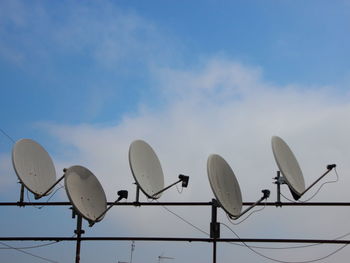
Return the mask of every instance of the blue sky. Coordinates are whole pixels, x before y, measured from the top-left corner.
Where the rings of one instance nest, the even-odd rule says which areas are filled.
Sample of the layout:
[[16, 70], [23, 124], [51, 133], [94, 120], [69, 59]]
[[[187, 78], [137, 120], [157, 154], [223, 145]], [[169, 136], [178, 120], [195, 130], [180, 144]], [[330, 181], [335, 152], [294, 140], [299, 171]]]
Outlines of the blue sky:
[[[244, 200], [257, 200], [263, 187], [272, 189], [271, 179], [276, 169], [270, 149], [271, 135], [280, 135], [296, 149], [308, 184], [320, 174], [327, 162], [336, 162], [344, 176], [349, 170], [348, 160], [350, 145], [348, 141], [350, 105], [349, 100], [350, 68], [350, 5], [348, 1], [94, 1], [0, 1], [0, 78], [1, 84], [0, 109], [0, 127], [14, 139], [31, 138], [42, 144], [52, 156], [59, 175], [62, 168], [77, 164], [84, 165], [95, 172], [104, 187], [109, 200], [113, 200], [116, 189], [128, 189], [133, 197], [134, 188], [127, 158], [128, 147], [133, 140], [141, 138], [149, 142], [159, 154], [169, 183], [181, 172], [190, 174], [192, 187], [180, 195], [174, 190], [162, 198], [171, 201], [208, 201], [213, 197], [205, 174], [206, 159], [210, 153], [221, 153], [239, 174]], [[343, 218], [349, 216], [344, 210], [337, 210], [338, 216], [328, 209], [325, 218], [317, 223], [299, 227], [306, 212], [309, 216], [324, 215], [324, 210], [305, 211], [301, 209], [282, 210], [267, 209], [237, 227], [242, 236], [283, 237], [316, 237], [333, 238], [346, 232]], [[124, 209], [121, 214], [114, 210], [103, 221], [86, 232], [92, 235], [201, 235], [162, 210]], [[1, 228], [2, 235], [72, 235], [74, 224], [67, 209], [5, 208], [9, 219], [4, 218]], [[172, 262], [193, 262], [199, 254], [201, 262], [210, 262], [211, 255], [207, 245], [137, 243], [134, 262], [154, 262], [160, 253], [177, 258]], [[3, 201], [17, 201], [19, 187], [11, 163], [12, 142], [1, 133], [0, 140], [0, 196]], [[116, 244], [83, 244], [83, 262], [95, 262], [99, 256], [91, 252], [97, 246], [103, 251], [104, 261], [127, 260], [129, 244], [120, 242]], [[60, 244], [31, 252], [62, 262], [70, 262], [74, 254], [74, 245]], [[327, 185], [318, 198], [322, 201], [329, 200], [346, 201], [348, 197], [346, 183], [350, 181], [344, 177], [341, 184]], [[208, 226], [207, 211], [194, 212], [180, 209], [176, 210], [206, 230]], [[44, 261], [13, 251], [1, 250], [0, 258], [17, 262], [40, 262]], [[295, 259], [287, 253], [271, 254], [277, 258], [293, 261], [310, 259], [310, 251], [300, 251]], [[246, 250], [234, 247], [239, 259], [248, 262], [264, 261]], [[232, 245], [221, 245], [221, 262], [232, 258]], [[341, 260], [349, 256], [347, 248], [329, 260]], [[54, 200], [67, 200], [63, 188]], [[311, 253], [323, 255], [324, 250], [319, 249]], [[276, 217], [281, 218], [274, 226], [267, 222], [275, 221]], [[147, 221], [155, 222], [153, 226], [144, 226]], [[170, 230], [165, 222], [175, 224]], [[225, 222], [226, 218], [222, 212], [220, 220]]]

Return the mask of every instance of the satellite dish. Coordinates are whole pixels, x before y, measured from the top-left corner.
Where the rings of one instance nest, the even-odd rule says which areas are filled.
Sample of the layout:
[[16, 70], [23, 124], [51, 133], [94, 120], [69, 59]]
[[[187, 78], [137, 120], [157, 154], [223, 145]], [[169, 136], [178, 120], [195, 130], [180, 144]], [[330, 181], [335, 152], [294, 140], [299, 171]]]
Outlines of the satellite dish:
[[158, 193], [164, 189], [164, 176], [159, 159], [154, 151], [151, 146], [142, 140], [137, 140], [132, 142], [129, 149], [129, 162], [132, 173], [137, 185], [148, 198], [158, 199], [162, 195]]
[[266, 189], [262, 190], [263, 196], [252, 205], [246, 209], [242, 213], [242, 197], [240, 187], [235, 175], [233, 171], [227, 162], [220, 156], [216, 154], [213, 154], [208, 157], [207, 166], [207, 171], [210, 185], [215, 196], [217, 200], [221, 206], [229, 216], [233, 219], [237, 219], [239, 218], [264, 200], [268, 198], [270, 194], [270, 191]]
[[240, 216], [242, 208], [242, 197], [240, 187], [235, 175], [233, 171], [227, 162], [220, 156], [216, 154], [213, 154], [209, 156], [207, 163], [207, 171], [210, 184], [213, 192], [216, 198], [222, 207], [227, 213], [233, 217], [237, 217]]
[[51, 158], [47, 152], [41, 145], [34, 141], [30, 139], [21, 139], [15, 143], [12, 153], [12, 161], [14, 169], [18, 178], [22, 184], [24, 186], [36, 196], [40, 197], [49, 194], [52, 190], [56, 182], [56, 173], [55, 168], [53, 162]]
[[105, 213], [107, 209], [107, 203], [106, 196], [101, 184], [96, 177], [91, 171], [86, 168], [82, 166], [73, 166], [65, 170], [65, 187], [68, 197], [76, 212], [80, 214], [84, 218], [90, 222], [97, 222], [103, 219]]
[[273, 136], [271, 140], [273, 154], [278, 167], [285, 179], [287, 184], [291, 191], [293, 196], [297, 201], [305, 191], [305, 183], [303, 174], [296, 158], [291, 150], [284, 140], [277, 136]]
[[308, 187], [306, 188], [303, 174], [299, 165], [293, 153], [287, 144], [281, 138], [277, 136], [273, 136], [271, 140], [273, 154], [278, 167], [283, 176], [284, 180], [280, 180], [279, 176], [276, 177], [277, 180], [276, 183], [278, 187], [278, 200], [279, 198], [279, 185], [285, 181], [289, 187], [290, 190], [295, 200], [297, 200], [310, 189], [326, 175], [337, 165], [331, 164], [327, 165], [327, 171], [322, 174], [319, 178]]

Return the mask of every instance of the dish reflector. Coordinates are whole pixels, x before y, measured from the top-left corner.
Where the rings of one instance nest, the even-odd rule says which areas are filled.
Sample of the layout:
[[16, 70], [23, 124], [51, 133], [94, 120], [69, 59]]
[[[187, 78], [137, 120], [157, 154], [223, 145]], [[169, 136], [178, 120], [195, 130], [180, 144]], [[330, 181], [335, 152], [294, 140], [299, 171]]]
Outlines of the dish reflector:
[[224, 210], [229, 214], [234, 217], [239, 217], [242, 209], [242, 197], [240, 187], [235, 175], [233, 171], [227, 162], [220, 156], [216, 154], [213, 154], [208, 157], [207, 166], [207, 171], [210, 185], [215, 196], [218, 201]]
[[[41, 145], [34, 141], [30, 139], [21, 139], [15, 143], [12, 152], [12, 160], [13, 166], [17, 176], [22, 184], [31, 192], [36, 195], [41, 195], [45, 193], [56, 181], [56, 173], [55, 168], [53, 162], [51, 158], [47, 152]], [[47, 193], [48, 195], [51, 191]]]
[[277, 136], [273, 136], [271, 140], [273, 153], [276, 162], [279, 169], [283, 175], [295, 199], [298, 199], [305, 190], [305, 183], [303, 175], [300, 167], [293, 153], [289, 147], [281, 138]]
[[132, 174], [137, 184], [145, 195], [149, 198], [158, 199], [161, 195], [160, 193], [156, 196], [153, 195], [164, 189], [164, 177], [160, 162], [156, 154], [150, 145], [141, 140], [137, 140], [132, 142], [129, 149], [129, 162]]
[[65, 171], [65, 188], [69, 199], [75, 210], [83, 217], [89, 221], [97, 222], [103, 219], [104, 215], [100, 217], [103, 212], [107, 209], [107, 203], [106, 196], [101, 184], [96, 177], [91, 171], [84, 167], [80, 166], [72, 166]]

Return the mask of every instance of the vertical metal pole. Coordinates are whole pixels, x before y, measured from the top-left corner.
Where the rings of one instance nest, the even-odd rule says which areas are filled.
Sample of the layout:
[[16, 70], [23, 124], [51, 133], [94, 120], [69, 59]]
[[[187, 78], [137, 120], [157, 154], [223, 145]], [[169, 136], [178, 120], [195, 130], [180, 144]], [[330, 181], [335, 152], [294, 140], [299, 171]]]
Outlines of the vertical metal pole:
[[139, 203], [139, 195], [140, 189], [138, 185], [136, 187], [136, 203]]
[[23, 183], [21, 183], [20, 198], [20, 199], [19, 203], [22, 204], [23, 204], [24, 198], [24, 187]]
[[213, 240], [213, 263], [216, 263], [217, 242], [216, 239], [220, 237], [220, 225], [217, 221], [217, 210], [218, 204], [216, 200], [212, 198], [211, 222], [210, 227], [210, 236]]
[[277, 171], [277, 175], [276, 179], [277, 177], [276, 183], [277, 181], [276, 185], [277, 183], [277, 202], [280, 206], [281, 202], [280, 197], [281, 197], [280, 190], [281, 186], [280, 179], [280, 171]]
[[77, 224], [75, 232], [75, 234], [77, 234], [76, 252], [76, 258], [75, 262], [78, 263], [80, 263], [80, 257], [81, 239], [81, 234], [82, 234], [86, 231], [82, 230], [82, 217], [79, 213], [77, 216]]
[[216, 251], [217, 243], [214, 239], [213, 246], [213, 263], [216, 263]]

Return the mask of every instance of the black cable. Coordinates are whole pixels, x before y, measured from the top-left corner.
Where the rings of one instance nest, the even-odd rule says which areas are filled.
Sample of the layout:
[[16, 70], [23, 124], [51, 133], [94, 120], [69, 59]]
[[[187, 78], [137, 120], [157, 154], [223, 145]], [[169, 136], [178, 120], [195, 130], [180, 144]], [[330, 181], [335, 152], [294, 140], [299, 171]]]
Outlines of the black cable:
[[[250, 246], [248, 247], [258, 249], [273, 250], [278, 250], [293, 249], [297, 249], [310, 247], [315, 246], [322, 245], [322, 243], [318, 243], [316, 244], [312, 244], [300, 246], [277, 247], [273, 247], [255, 246]], [[181, 220], [187, 224], [191, 226], [202, 233], [203, 233], [208, 236], [210, 236], [209, 233], [196, 226], [195, 225], [176, 213], [164, 206], [162, 206], [164, 209], [174, 215]], [[338, 240], [345, 237], [350, 235], [350, 232], [335, 238], [332, 240]], [[246, 244], [230, 243], [233, 245], [240, 246], [242, 247], [247, 246]], [[154, 201], [155, 200], [153, 198], [150, 202]], [[258, 212], [261, 210], [261, 209], [257, 210], [255, 211]], [[158, 202], [156, 199], [155, 201]]]
[[55, 263], [59, 263], [59, 262], [43, 257], [39, 256], [29, 252], [23, 250], [9, 245], [3, 242], [0, 242], [1, 245], [2, 243], [2, 245], [7, 247], [11, 249], [13, 249], [17, 251], [31, 256], [37, 258], [41, 259], [47, 262]]
[[[196, 226], [181, 216], [177, 214], [171, 210], [167, 208], [168, 207], [162, 205], [163, 208], [170, 213], [174, 215], [187, 224], [191, 226], [201, 232], [208, 236], [209, 236], [209, 233]], [[156, 202], [158, 202], [157, 199]]]
[[[46, 206], [44, 205], [40, 206], [36, 206], [35, 203], [33, 203], [30, 199], [29, 195], [29, 191], [27, 190], [26, 192], [28, 203], [33, 205], [34, 208], [38, 209], [42, 209], [42, 208]], [[58, 191], [62, 189], [64, 186], [60, 184], [60, 187], [55, 190], [52, 194], [46, 201], [46, 203], [48, 203]]]
[[184, 187], [181, 186], [181, 189], [179, 189], [177, 184], [175, 185], [177, 190], [179, 194], [182, 194]]
[[15, 143], [15, 140], [2, 129], [0, 127], [0, 132], [6, 137], [13, 143]]
[[287, 197], [281, 193], [281, 196], [285, 198], [287, 200], [294, 203], [305, 203], [311, 200], [320, 192], [321, 188], [323, 188], [324, 185], [330, 183], [334, 183], [338, 182], [339, 178], [338, 171], [337, 173], [336, 166], [334, 169], [336, 177], [336, 179], [331, 181], [324, 182], [313, 195], [309, 198], [305, 200], [297, 200], [299, 201], [292, 200]]
[[[255, 250], [244, 242], [242, 241], [241, 241], [244, 246], [245, 246], [254, 253], [266, 259], [270, 259], [269, 260], [281, 263], [309, 263], [319, 261], [327, 258], [335, 254], [347, 246], [349, 244], [346, 244], [342, 246], [334, 251], [327, 255], [316, 259], [303, 261], [288, 261], [276, 259], [272, 258], [261, 253]], [[239, 239], [241, 239], [237, 233], [231, 229], [228, 225], [221, 223], [223, 225], [227, 228]]]
[[254, 210], [251, 212], [243, 219], [237, 223], [233, 223], [235, 222], [229, 217], [227, 213], [226, 212], [226, 216], [230, 223], [234, 225], [238, 225], [245, 221], [253, 214], [257, 212], [259, 212], [265, 209], [266, 205], [266, 200], [265, 198], [264, 206], [261, 208]]
[[[7, 249], [21, 249], [23, 250], [28, 249], [32, 249], [37, 248], [44, 247], [59, 243], [59, 242], [63, 242], [61, 240], [57, 240], [55, 241], [39, 245], [32, 246], [20, 247], [0, 247], [0, 250]], [[73, 237], [72, 238], [76, 236], [76, 234], [75, 234], [71, 236]]]
[[[320, 245], [322, 245], [322, 243], [318, 243], [316, 244], [312, 244], [300, 246], [277, 247], [273, 247], [255, 246], [249, 246], [249, 248], [263, 249], [270, 250], [274, 250], [293, 249], [297, 249], [310, 247]], [[209, 237], [209, 233], [196, 226], [192, 223], [188, 221], [188, 220], [177, 214], [168, 208], [164, 206], [162, 206], [165, 210], [174, 215], [181, 220], [187, 224], [191, 226], [202, 233], [203, 233]], [[234, 223], [228, 218], [230, 223], [237, 225], [243, 222], [244, 221], [254, 213], [258, 212], [262, 210], [266, 207], [266, 202], [264, 207], [260, 209], [252, 211], [245, 219], [240, 222], [236, 224]], [[350, 232], [335, 238], [332, 240], [337, 240], [345, 237], [349, 235], [350, 235]], [[247, 246], [243, 241], [242, 243], [244, 244], [231, 243], [231, 244], [239, 246]], [[328, 183], [335, 182], [338, 180], [338, 175], [336, 169], [335, 171], [337, 176], [337, 180], [324, 183], [324, 184]], [[154, 201], [159, 202], [156, 200], [151, 198], [150, 202]], [[314, 261], [307, 261], [303, 263], [312, 262]], [[327, 256], [331, 256], [333, 254], [331, 254]], [[340, 251], [343, 247], [339, 249]], [[334, 252], [335, 254], [338, 250]], [[228, 216], [227, 213], [226, 216]], [[289, 263], [291, 262], [286, 262]]]
[[[31, 249], [38, 248], [48, 246], [55, 244], [56, 244], [61, 241], [54, 241], [52, 242], [51, 242], [39, 245], [32, 246], [20, 247], [16, 247], [16, 249], [22, 249], [20, 250]], [[12, 247], [0, 247], [0, 250], [9, 249], [15, 249]]]

